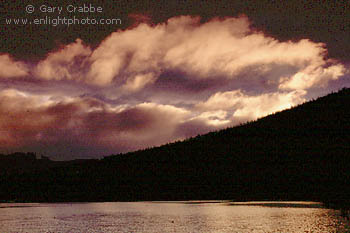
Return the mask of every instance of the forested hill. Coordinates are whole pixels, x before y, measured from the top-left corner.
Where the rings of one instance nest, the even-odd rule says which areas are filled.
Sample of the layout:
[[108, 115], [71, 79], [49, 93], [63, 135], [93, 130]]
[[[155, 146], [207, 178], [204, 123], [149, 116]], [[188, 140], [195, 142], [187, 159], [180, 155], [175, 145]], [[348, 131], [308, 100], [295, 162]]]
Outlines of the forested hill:
[[169, 144], [163, 146], [120, 155], [109, 156], [101, 160], [86, 161], [56, 162], [48, 161], [39, 166], [27, 166], [23, 172], [17, 172], [22, 169], [1, 169], [0, 188], [0, 200], [29, 201], [110, 201], [133, 200], [173, 200], [198, 199], [265, 200], [335, 200], [346, 203], [350, 193], [350, 132], [350, 89], [343, 90], [243, 125], [200, 136], [183, 141]]

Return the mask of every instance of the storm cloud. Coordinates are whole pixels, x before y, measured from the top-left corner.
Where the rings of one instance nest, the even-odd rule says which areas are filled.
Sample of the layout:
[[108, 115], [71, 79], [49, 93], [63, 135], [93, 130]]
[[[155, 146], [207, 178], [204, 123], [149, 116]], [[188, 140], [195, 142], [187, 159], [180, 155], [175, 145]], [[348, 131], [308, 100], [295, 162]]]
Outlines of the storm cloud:
[[315, 92], [319, 95], [328, 93], [335, 87], [334, 82], [340, 82], [343, 86], [349, 84], [349, 68], [338, 60], [328, 59], [326, 45], [306, 39], [295, 41], [280, 41], [254, 28], [246, 15], [235, 18], [215, 18], [202, 24], [199, 17], [179, 16], [158, 24], [150, 24], [148, 20], [143, 20], [130, 28], [114, 32], [94, 47], [77, 38], [75, 42], [58, 48], [36, 63], [13, 60], [10, 54], [0, 54], [0, 152], [7, 152], [30, 149], [60, 159], [66, 159], [79, 157], [88, 158], [140, 149], [153, 146], [228, 127], [294, 106], [308, 100]]

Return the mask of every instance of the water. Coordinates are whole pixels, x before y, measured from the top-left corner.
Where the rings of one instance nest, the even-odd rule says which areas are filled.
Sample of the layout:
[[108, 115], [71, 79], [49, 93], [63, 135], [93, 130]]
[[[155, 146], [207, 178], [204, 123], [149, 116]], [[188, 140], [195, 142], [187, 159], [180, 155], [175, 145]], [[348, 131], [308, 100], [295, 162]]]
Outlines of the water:
[[143, 202], [123, 203], [119, 202], [107, 203], [74, 203], [46, 204], [42, 203], [20, 204], [0, 204], [0, 233], [19, 232], [118, 232], [209, 232], [337, 232], [350, 232], [349, 222], [340, 216], [340, 211], [323, 208], [320, 203], [306, 202], [249, 202], [245, 203], [229, 202], [198, 202]]

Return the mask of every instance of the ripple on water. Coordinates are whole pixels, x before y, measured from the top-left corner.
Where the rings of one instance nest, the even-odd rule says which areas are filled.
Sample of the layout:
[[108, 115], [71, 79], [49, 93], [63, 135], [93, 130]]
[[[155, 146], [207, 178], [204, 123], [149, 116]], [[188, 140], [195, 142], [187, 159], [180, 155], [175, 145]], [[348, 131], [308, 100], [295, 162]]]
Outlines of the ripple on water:
[[340, 216], [340, 212], [336, 210], [326, 209], [319, 203], [309, 202], [255, 202], [195, 201], [189, 202], [162, 202], [106, 203], [93, 203], [31, 204], [0, 204], [0, 232], [123, 232], [218, 232], [222, 233], [229, 232], [350, 232], [349, 222]]

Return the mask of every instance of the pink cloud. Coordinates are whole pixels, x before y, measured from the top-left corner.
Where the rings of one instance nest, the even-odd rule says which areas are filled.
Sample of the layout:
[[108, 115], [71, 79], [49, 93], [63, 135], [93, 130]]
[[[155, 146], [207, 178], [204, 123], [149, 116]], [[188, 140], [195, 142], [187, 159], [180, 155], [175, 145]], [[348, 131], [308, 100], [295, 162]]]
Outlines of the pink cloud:
[[260, 117], [286, 109], [296, 105], [300, 104], [306, 100], [302, 97], [306, 94], [306, 91], [300, 90], [301, 91], [283, 92], [277, 92], [251, 96], [246, 94], [239, 90], [223, 92], [218, 92], [208, 98], [207, 101], [203, 102], [197, 104], [197, 109], [201, 109], [202, 111], [227, 110], [234, 112], [231, 119], [232, 121], [237, 123], [238, 118], [240, 122], [250, 120], [254, 120]]
[[[166, 71], [176, 70], [185, 74], [188, 79], [195, 78], [206, 79], [216, 77], [223, 79], [234, 80], [250, 71], [266, 76], [270, 84], [274, 84], [282, 89], [308, 89], [341, 78], [346, 68], [342, 64], [330, 60], [325, 57], [327, 52], [323, 43], [315, 43], [306, 39], [295, 42], [289, 41], [281, 42], [252, 28], [247, 17], [243, 16], [236, 18], [213, 19], [201, 25], [199, 17], [182, 16], [170, 19], [166, 22], [155, 25], [149, 25], [141, 21], [134, 27], [112, 33], [93, 50], [79, 39], [57, 51], [53, 51], [43, 60], [36, 65], [34, 75], [41, 79], [52, 80], [73, 80], [103, 87], [116, 82], [126, 90], [131, 92], [140, 91], [149, 84], [153, 83]], [[8, 70], [6, 76], [16, 76], [25, 74], [20, 63], [11, 62], [8, 57], [2, 57], [3, 64], [12, 64], [12, 69]], [[276, 67], [282, 67], [275, 73]]]
[[83, 43], [79, 38], [73, 43], [65, 46], [59, 50], [54, 52], [49, 53], [45, 60], [40, 61], [36, 66], [34, 74], [39, 78], [49, 80], [59, 80], [66, 79], [71, 80], [84, 81], [83, 75], [84, 75], [83, 69], [84, 61], [91, 53], [91, 49], [87, 46], [83, 45]]
[[11, 78], [22, 77], [27, 76], [29, 71], [27, 66], [22, 62], [18, 61], [14, 61], [8, 54], [4, 54], [0, 55], [0, 78]]

